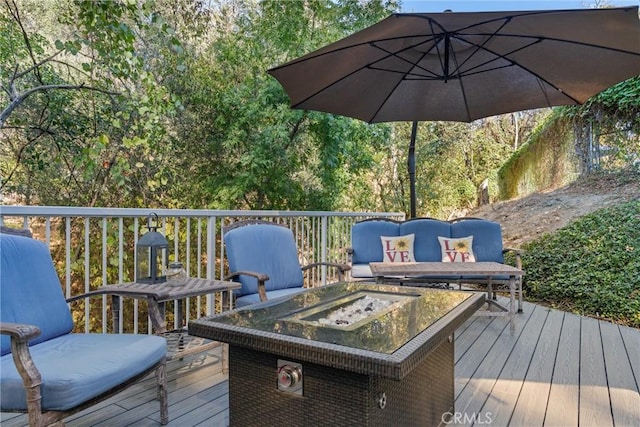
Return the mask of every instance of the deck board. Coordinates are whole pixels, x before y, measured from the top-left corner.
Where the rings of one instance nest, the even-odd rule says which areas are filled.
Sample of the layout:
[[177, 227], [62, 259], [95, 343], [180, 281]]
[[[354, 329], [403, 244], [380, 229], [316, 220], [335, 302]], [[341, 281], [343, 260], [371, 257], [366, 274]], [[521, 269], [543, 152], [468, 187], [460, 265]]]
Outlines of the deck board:
[[[628, 353], [617, 349], [625, 349], [623, 339], [618, 326], [610, 323], [601, 322], [600, 326], [608, 386], [611, 402], [611, 410], [615, 425], [627, 426], [638, 425], [640, 421], [640, 393], [632, 371], [630, 358]], [[640, 358], [640, 353], [634, 353], [634, 358]]]
[[[491, 323], [483, 333], [481, 342], [486, 341], [490, 346], [489, 351], [484, 354], [474, 351], [466, 353], [470, 355], [465, 361], [461, 360], [456, 366], [456, 390], [460, 390], [456, 395], [456, 412], [469, 415], [478, 414], [489, 397], [497, 379], [511, 352], [518, 338], [522, 334], [523, 330], [533, 311], [529, 309], [518, 317], [516, 330], [513, 335], [506, 329], [507, 323], [504, 317], [485, 318]], [[464, 369], [465, 375], [460, 377], [459, 375]], [[468, 376], [469, 371], [473, 371], [472, 375]], [[471, 365], [465, 367], [464, 362]]]
[[640, 388], [640, 338], [638, 335], [638, 331], [639, 330], [623, 326], [619, 326], [619, 331], [622, 336], [627, 355], [628, 355], [635, 382], [637, 388]]
[[[551, 309], [525, 302], [523, 314], [517, 315], [515, 334], [509, 332], [508, 318], [473, 316], [456, 333], [455, 356], [455, 386], [456, 412], [464, 417], [456, 425], [477, 425], [510, 426], [640, 426], [640, 330], [617, 325]], [[227, 374], [222, 372], [221, 353], [222, 347], [204, 353], [169, 362], [167, 368], [170, 427], [227, 427], [229, 423]], [[66, 425], [70, 427], [103, 426], [159, 427], [158, 403], [155, 399], [155, 377], [150, 377], [106, 401], [66, 419]], [[3, 427], [26, 426], [26, 415], [0, 413], [0, 423]]]
[[545, 417], [555, 360], [558, 349], [560, 333], [564, 315], [561, 311], [551, 310], [548, 314], [542, 329], [522, 386], [517, 402], [509, 423], [515, 426], [539, 426], [543, 425]]
[[580, 321], [580, 317], [564, 313], [561, 333], [555, 360], [544, 425], [553, 427], [558, 426], [578, 426], [579, 396], [579, 377]]
[[613, 425], [607, 382], [602, 344], [600, 334], [599, 321], [586, 317], [581, 319], [580, 370], [580, 388], [579, 419], [580, 425], [602, 426]]
[[488, 418], [491, 413], [492, 425], [507, 425], [515, 407], [536, 347], [541, 332], [548, 314], [547, 310], [539, 306], [534, 309], [532, 314], [517, 341], [513, 346], [485, 403], [478, 413]]

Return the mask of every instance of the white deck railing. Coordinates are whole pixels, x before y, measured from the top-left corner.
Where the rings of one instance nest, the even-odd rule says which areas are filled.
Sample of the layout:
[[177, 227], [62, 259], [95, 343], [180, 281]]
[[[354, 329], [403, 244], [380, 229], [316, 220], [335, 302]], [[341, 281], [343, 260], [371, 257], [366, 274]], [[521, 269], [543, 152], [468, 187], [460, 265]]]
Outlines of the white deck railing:
[[[377, 217], [404, 219], [403, 213], [344, 213], [340, 212], [193, 210], [13, 206], [0, 206], [0, 224], [30, 229], [34, 237], [45, 242], [49, 247], [65, 293], [67, 298], [95, 289], [103, 285], [133, 281], [135, 248], [138, 238], [147, 231], [147, 218], [150, 213], [158, 214], [160, 226], [157, 230], [166, 236], [170, 246], [170, 259], [182, 261], [191, 277], [222, 278], [227, 274], [221, 232], [223, 226], [241, 219], [266, 219], [287, 225], [294, 233], [298, 245], [301, 264], [323, 261], [347, 262], [347, 250], [351, 241], [351, 226], [357, 221], [367, 218]], [[107, 332], [110, 328], [110, 298], [93, 298], [90, 304], [73, 304], [72, 311], [78, 330]], [[122, 300], [120, 332], [151, 332], [144, 302]], [[215, 313], [220, 306], [209, 296], [190, 299], [185, 303], [187, 319]], [[306, 275], [307, 287], [337, 280], [334, 272], [325, 268], [319, 268]], [[175, 303], [168, 305], [167, 320], [177, 326]]]

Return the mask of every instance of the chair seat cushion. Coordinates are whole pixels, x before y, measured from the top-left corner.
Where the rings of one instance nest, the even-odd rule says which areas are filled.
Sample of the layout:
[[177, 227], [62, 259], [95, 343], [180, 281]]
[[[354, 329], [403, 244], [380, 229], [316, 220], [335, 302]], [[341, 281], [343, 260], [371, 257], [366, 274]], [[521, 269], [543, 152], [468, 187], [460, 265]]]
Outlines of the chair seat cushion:
[[[307, 290], [304, 288], [286, 288], [267, 292], [267, 299], [270, 301], [277, 298], [294, 294]], [[259, 294], [251, 294], [239, 297], [235, 300], [235, 305], [237, 308], [260, 302]]]
[[[166, 339], [156, 336], [128, 334], [67, 334], [30, 347], [32, 357], [42, 377], [41, 395], [43, 410], [66, 410], [74, 407], [105, 392], [150, 368], [166, 357]], [[0, 358], [0, 393], [2, 397], [0, 405], [2, 410], [23, 410], [27, 408], [25, 391], [22, 380], [15, 367], [11, 353]]]

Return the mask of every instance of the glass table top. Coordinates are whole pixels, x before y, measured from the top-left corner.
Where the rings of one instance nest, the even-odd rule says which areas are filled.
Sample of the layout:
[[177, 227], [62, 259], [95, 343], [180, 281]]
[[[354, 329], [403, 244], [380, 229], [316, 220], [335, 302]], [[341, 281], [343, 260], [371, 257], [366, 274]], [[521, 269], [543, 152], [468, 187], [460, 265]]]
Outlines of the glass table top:
[[[382, 353], [391, 354], [422, 332], [464, 301], [473, 296], [473, 293], [458, 291], [359, 283], [341, 283], [313, 289], [294, 295], [241, 308], [209, 319], [214, 323], [322, 342]], [[355, 320], [348, 315], [354, 314]]]

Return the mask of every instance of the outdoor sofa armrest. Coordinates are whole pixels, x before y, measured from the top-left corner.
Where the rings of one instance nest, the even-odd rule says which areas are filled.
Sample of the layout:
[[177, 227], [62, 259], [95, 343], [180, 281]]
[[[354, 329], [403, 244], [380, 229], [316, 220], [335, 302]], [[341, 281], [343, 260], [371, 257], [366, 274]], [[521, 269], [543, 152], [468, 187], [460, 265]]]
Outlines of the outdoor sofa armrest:
[[342, 263], [328, 262], [317, 262], [315, 263], [311, 263], [302, 267], [302, 270], [305, 271], [314, 267], [319, 266], [327, 266], [336, 268], [338, 272], [338, 280], [343, 282], [343, 275], [352, 268], [351, 266]]
[[522, 269], [522, 262], [521, 255], [523, 251], [519, 249], [511, 248], [504, 248], [502, 251], [503, 254], [509, 253], [513, 253], [515, 256], [515, 260], [516, 264], [515, 267], [519, 269]]
[[267, 274], [250, 271], [237, 271], [231, 273], [224, 278], [224, 280], [228, 280], [236, 278], [241, 275], [245, 275], [253, 277], [257, 279], [258, 283], [258, 291], [261, 302], [267, 301], [266, 289], [265, 282], [269, 280], [269, 276]]

